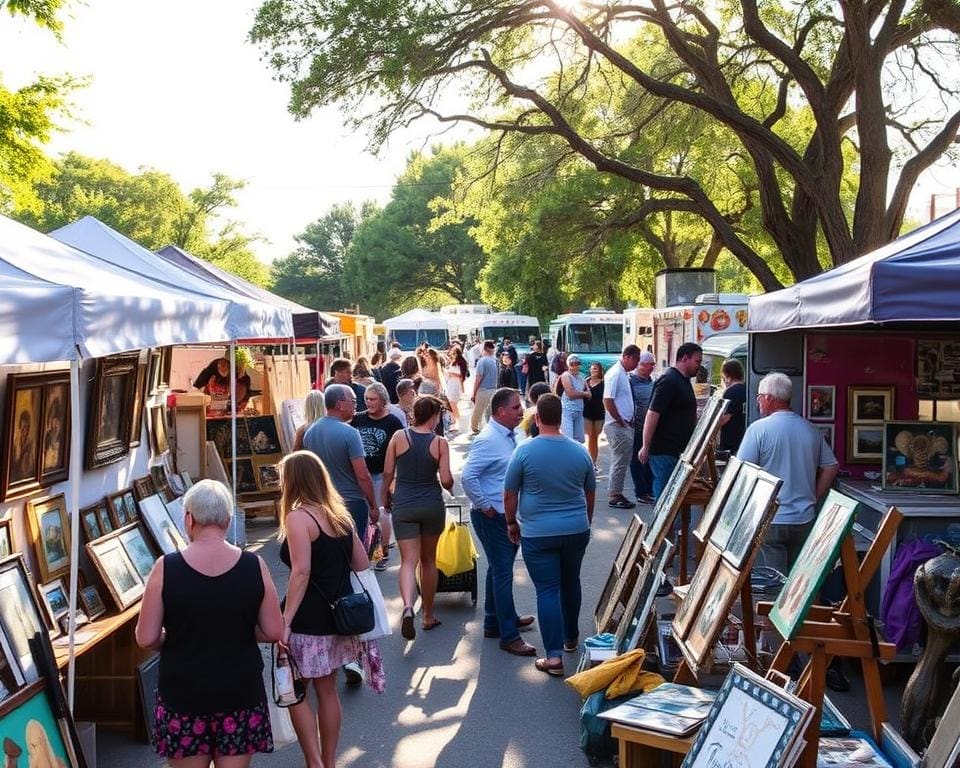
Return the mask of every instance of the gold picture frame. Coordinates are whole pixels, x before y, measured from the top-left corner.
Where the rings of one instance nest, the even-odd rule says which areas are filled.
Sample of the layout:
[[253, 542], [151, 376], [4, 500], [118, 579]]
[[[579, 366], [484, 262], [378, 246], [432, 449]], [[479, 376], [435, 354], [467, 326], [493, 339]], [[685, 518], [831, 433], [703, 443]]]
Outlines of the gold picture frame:
[[41, 582], [46, 583], [68, 573], [70, 564], [70, 527], [64, 494], [28, 501], [26, 507], [28, 528], [37, 559]]

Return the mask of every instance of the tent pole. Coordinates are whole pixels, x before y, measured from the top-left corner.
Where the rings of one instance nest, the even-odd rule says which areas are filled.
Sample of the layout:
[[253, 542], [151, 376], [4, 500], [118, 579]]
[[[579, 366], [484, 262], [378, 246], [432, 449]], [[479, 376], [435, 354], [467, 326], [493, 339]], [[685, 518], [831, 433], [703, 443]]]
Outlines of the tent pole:
[[234, 458], [231, 467], [231, 481], [234, 499], [234, 508], [232, 542], [236, 545], [241, 546], [239, 522], [240, 512], [238, 504], [237, 485], [237, 416], [236, 387], [237, 376], [236, 371], [236, 341], [231, 339], [229, 348], [230, 362], [230, 392], [231, 414], [231, 433], [232, 447], [231, 454]]
[[75, 647], [76, 613], [78, 594], [78, 572], [80, 535], [79, 514], [81, 431], [79, 384], [79, 375], [80, 359], [76, 355], [71, 362], [70, 373], [70, 439], [71, 447], [69, 463], [70, 490], [68, 511], [70, 516], [71, 550], [69, 577], [69, 607], [67, 693], [67, 704], [72, 714], [74, 708], [76, 659]]
[[318, 338], [316, 342], [315, 376], [312, 388], [317, 389], [322, 389], [322, 384], [320, 380], [320, 367], [321, 345], [320, 341]]

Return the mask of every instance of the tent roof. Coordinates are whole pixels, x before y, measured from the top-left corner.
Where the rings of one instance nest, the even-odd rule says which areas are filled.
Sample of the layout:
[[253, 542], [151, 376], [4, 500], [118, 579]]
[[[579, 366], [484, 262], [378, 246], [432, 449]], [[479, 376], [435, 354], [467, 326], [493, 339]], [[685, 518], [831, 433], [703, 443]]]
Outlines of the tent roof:
[[748, 331], [754, 332], [837, 326], [923, 322], [955, 322], [960, 320], [960, 303], [956, 300], [960, 286], [960, 209], [907, 234], [862, 257], [784, 289], [749, 299]]
[[397, 316], [384, 320], [383, 325], [390, 329], [412, 329], [429, 328], [448, 329], [449, 320], [447, 316], [421, 309], [412, 309]]
[[174, 245], [168, 245], [158, 251], [158, 255], [175, 265], [194, 274], [204, 280], [238, 292], [254, 299], [288, 310], [292, 315], [294, 333], [297, 338], [325, 338], [340, 336], [339, 320], [335, 315], [314, 310], [268, 291], [244, 279], [223, 270]]
[[0, 216], [0, 300], [5, 311], [0, 316], [0, 363], [47, 362], [71, 360], [78, 356], [97, 357], [133, 349], [201, 341], [227, 341], [227, 303], [144, 281], [141, 276], [84, 253], [6, 217]]
[[173, 264], [143, 247], [91, 216], [86, 216], [51, 233], [52, 237], [116, 266], [129, 270], [145, 278], [147, 283], [154, 283], [211, 299], [228, 302], [228, 328], [230, 339], [260, 338], [289, 338], [294, 333], [289, 311], [249, 297], [227, 287], [213, 284]]

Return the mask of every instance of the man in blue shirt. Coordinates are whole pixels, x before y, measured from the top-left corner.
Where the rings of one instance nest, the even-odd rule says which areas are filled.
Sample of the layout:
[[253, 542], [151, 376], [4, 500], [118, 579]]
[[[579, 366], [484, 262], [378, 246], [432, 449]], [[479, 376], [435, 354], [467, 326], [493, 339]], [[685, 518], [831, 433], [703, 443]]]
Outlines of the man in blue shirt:
[[499, 637], [502, 649], [515, 655], [534, 656], [537, 649], [520, 639], [519, 630], [533, 624], [533, 616], [517, 617], [513, 594], [513, 567], [519, 547], [508, 539], [503, 506], [504, 477], [516, 444], [514, 433], [524, 414], [518, 391], [502, 387], [495, 392], [490, 402], [492, 417], [478, 437], [473, 442], [461, 476], [462, 487], [472, 503], [471, 516], [472, 524], [484, 550], [488, 564], [485, 581], [484, 616], [484, 637]]
[[483, 341], [483, 352], [476, 365], [474, 381], [474, 392], [471, 398], [473, 405], [473, 410], [470, 421], [473, 434], [477, 434], [481, 427], [481, 423], [488, 418], [488, 408], [498, 383], [498, 372], [497, 363], [493, 356], [495, 345], [491, 340]]

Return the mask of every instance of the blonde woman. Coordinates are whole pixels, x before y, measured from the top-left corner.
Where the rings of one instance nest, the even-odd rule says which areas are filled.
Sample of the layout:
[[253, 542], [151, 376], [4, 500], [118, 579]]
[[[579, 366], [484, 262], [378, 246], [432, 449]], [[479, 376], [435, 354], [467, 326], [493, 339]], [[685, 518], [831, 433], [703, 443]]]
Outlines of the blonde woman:
[[444, 376], [443, 365], [437, 350], [431, 347], [425, 350], [421, 359], [421, 381], [418, 393], [422, 395], [438, 395], [444, 391]]
[[[334, 768], [342, 713], [336, 685], [336, 670], [348, 663], [356, 662], [364, 649], [358, 637], [336, 635], [330, 604], [338, 598], [352, 592], [350, 572], [369, 568], [368, 557], [355, 529], [353, 519], [333, 485], [328, 472], [318, 457], [310, 451], [295, 451], [280, 461], [282, 542], [279, 557], [291, 569], [283, 612], [283, 642], [303, 677], [314, 686], [319, 708], [315, 714], [308, 699], [290, 708], [291, 718], [308, 768]], [[364, 659], [369, 669], [367, 678], [375, 690], [382, 690], [383, 674], [378, 652]]]
[[305, 423], [298, 428], [295, 437], [293, 450], [303, 450], [303, 439], [306, 432], [314, 423], [324, 417], [326, 413], [324, 398], [324, 392], [321, 390], [311, 390], [306, 396], [304, 408]]
[[38, 720], [32, 719], [27, 723], [25, 731], [25, 739], [27, 748], [28, 764], [29, 768], [66, 768], [64, 761], [57, 757], [44, 727]]

